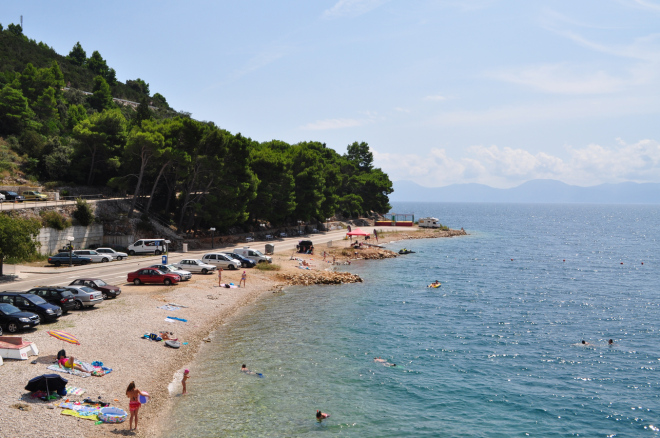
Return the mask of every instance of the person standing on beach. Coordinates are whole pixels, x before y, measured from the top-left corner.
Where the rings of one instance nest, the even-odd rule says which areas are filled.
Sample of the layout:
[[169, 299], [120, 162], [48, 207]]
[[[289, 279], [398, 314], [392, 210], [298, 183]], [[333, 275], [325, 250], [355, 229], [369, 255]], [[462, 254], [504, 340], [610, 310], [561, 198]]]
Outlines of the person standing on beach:
[[185, 369], [181, 383], [183, 388], [182, 395], [185, 395], [187, 392], [186, 386], [186, 382], [189, 378], [189, 370], [187, 369]]
[[222, 281], [222, 273], [223, 269], [222, 268], [218, 268], [218, 287], [221, 287]]
[[326, 261], [326, 251], [323, 251], [323, 261]]
[[246, 271], [244, 271], [241, 277], [241, 279], [239, 283], [239, 287], [241, 283], [244, 287], [246, 287]]
[[[129, 409], [130, 413], [129, 426], [129, 430], [137, 429], [138, 423], [138, 415], [141, 404], [139, 400], [140, 395], [148, 396], [148, 394], [136, 388], [135, 382], [133, 381], [127, 386], [126, 394], [129, 399]], [[133, 420], [135, 420], [135, 428], [132, 427]]]
[[336, 258], [334, 254], [333, 253], [332, 260], [332, 264], [335, 265], [336, 263]]

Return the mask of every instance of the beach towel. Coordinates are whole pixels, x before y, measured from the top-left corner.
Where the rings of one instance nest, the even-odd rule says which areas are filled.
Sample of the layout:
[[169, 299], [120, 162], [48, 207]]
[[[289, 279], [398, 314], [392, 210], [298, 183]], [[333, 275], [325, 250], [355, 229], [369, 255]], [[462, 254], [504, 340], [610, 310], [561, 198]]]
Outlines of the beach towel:
[[187, 322], [187, 320], [182, 318], [172, 317], [174, 316], [169, 316], [165, 319], [169, 319], [182, 322]]
[[67, 387], [66, 390], [67, 391], [66, 394], [69, 395], [81, 395], [85, 393], [87, 391], [86, 390], [81, 388], [75, 387]]
[[157, 308], [167, 310], [171, 311], [180, 310], [181, 307], [176, 306], [167, 304], [169, 305], [164, 305]]
[[91, 420], [96, 422], [98, 419], [97, 413], [91, 413], [93, 414], [88, 413], [85, 411], [78, 411], [67, 409], [65, 409], [61, 411], [62, 416], [63, 415], [71, 416], [79, 418]]
[[86, 373], [76, 369], [68, 369], [61, 368], [57, 365], [51, 365], [47, 367], [47, 368], [52, 371], [69, 374], [80, 377], [90, 377], [92, 373]]
[[237, 288], [237, 286], [232, 283], [228, 284], [223, 283], [219, 285], [221, 286], [219, 287], [228, 288]]

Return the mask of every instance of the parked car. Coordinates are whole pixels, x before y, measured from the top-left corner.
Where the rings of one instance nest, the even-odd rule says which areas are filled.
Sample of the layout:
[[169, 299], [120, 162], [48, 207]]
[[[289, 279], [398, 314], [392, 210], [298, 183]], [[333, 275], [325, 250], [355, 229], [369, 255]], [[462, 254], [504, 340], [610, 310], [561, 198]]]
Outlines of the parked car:
[[225, 255], [241, 262], [241, 266], [244, 268], [253, 268], [258, 263], [254, 261], [235, 253], [224, 253]]
[[2, 326], [10, 333], [16, 333], [18, 330], [35, 327], [40, 324], [40, 316], [34, 313], [22, 311], [18, 308], [8, 303], [0, 302], [0, 335]]
[[113, 256], [108, 254], [101, 254], [94, 250], [73, 250], [73, 254], [91, 259], [91, 261], [95, 263], [102, 262], [109, 262], [113, 260]]
[[36, 287], [31, 289], [26, 293], [34, 294], [39, 296], [48, 302], [61, 308], [64, 314], [76, 307], [75, 299], [72, 293], [67, 288], [53, 287], [46, 287]]
[[312, 241], [310, 240], [300, 240], [296, 247], [298, 253], [311, 254], [313, 254], [314, 246]]
[[203, 256], [201, 260], [205, 263], [209, 264], [214, 265], [219, 268], [235, 270], [241, 267], [241, 262], [237, 261], [223, 253], [208, 253]]
[[70, 291], [73, 295], [75, 299], [75, 309], [80, 310], [84, 307], [92, 307], [98, 304], [103, 302], [103, 296], [101, 292], [87, 286], [67, 286], [66, 289]]
[[0, 190], [0, 194], [4, 194], [6, 202], [7, 201], [22, 202], [26, 199], [24, 197], [13, 191]]
[[115, 259], [118, 260], [122, 260], [128, 257], [128, 254], [123, 252], [118, 252], [111, 248], [97, 248], [96, 251], [98, 253], [111, 256]]
[[272, 263], [272, 258], [269, 256], [267, 256], [255, 249], [252, 249], [248, 247], [244, 247], [239, 249], [235, 249], [233, 252], [256, 262], [256, 263], [260, 263], [265, 262]]
[[198, 259], [185, 259], [172, 265], [178, 269], [183, 269], [189, 271], [193, 273], [200, 273], [204, 274], [211, 273], [216, 270], [216, 266], [205, 263]]
[[134, 272], [129, 273], [126, 280], [135, 284], [135, 285], [146, 284], [159, 284], [172, 285], [176, 284], [181, 280], [178, 274], [166, 273], [154, 268], [145, 268]]
[[177, 269], [174, 265], [168, 264], [170, 265], [165, 265], [159, 264], [161, 265], [153, 265], [149, 267], [158, 269], [166, 273], [170, 273], [178, 275], [181, 277], [181, 281], [185, 281], [190, 280], [192, 276], [191, 272], [180, 269]]
[[40, 321], [56, 321], [62, 314], [62, 309], [58, 306], [49, 303], [37, 295], [19, 292], [0, 292], [0, 303], [5, 303], [13, 305], [23, 311], [35, 313], [39, 316]]
[[37, 191], [23, 191], [22, 195], [26, 201], [45, 201], [48, 199], [47, 195], [41, 193]]
[[115, 298], [122, 293], [120, 287], [108, 284], [104, 281], [100, 279], [90, 278], [80, 278], [82, 279], [77, 279], [71, 282], [69, 286], [87, 286], [93, 289], [100, 291], [102, 294], [103, 299]]
[[140, 254], [155, 253], [155, 255], [159, 255], [168, 251], [168, 245], [172, 242], [164, 239], [140, 239], [133, 244], [128, 246], [128, 254], [131, 255]]
[[74, 265], [83, 265], [88, 264], [93, 262], [89, 257], [84, 257], [73, 254], [69, 255], [69, 252], [61, 252], [48, 258], [48, 263], [52, 264], [58, 267], [64, 264], [68, 265], [70, 263]]

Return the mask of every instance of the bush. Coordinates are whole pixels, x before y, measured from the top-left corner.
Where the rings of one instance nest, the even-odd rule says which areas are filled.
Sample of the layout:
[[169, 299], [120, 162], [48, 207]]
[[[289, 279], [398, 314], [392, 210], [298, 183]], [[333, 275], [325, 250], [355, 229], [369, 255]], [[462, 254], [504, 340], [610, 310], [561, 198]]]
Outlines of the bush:
[[281, 266], [277, 264], [265, 263], [259, 263], [254, 267], [257, 269], [261, 271], [277, 271], [281, 270]]
[[79, 197], [76, 201], [77, 206], [75, 211], [73, 213], [73, 217], [83, 226], [87, 226], [93, 223], [95, 218], [91, 206], [84, 200]]
[[66, 218], [61, 214], [55, 211], [41, 211], [40, 215], [42, 219], [42, 224], [47, 227], [62, 231], [72, 225], [72, 221]]

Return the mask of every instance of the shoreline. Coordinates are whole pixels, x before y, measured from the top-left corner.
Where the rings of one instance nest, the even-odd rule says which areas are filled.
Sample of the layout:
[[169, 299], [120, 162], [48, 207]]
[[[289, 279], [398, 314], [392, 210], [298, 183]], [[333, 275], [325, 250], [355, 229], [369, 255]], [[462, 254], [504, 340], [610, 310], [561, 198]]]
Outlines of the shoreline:
[[[250, 305], [268, 294], [280, 291], [290, 283], [283, 280], [282, 276], [309, 272], [335, 274], [331, 264], [322, 262], [322, 251], [334, 254], [339, 265], [347, 263], [354, 253], [344, 251], [351, 242], [347, 240], [332, 240], [333, 247], [316, 248], [316, 255], [294, 254], [313, 265], [311, 270], [301, 270], [289, 252], [278, 252], [273, 257], [273, 264], [281, 265], [279, 271], [247, 270], [247, 287], [235, 289], [219, 288], [217, 275], [194, 274], [192, 280], [174, 287], [121, 284], [122, 294], [119, 298], [107, 301], [95, 308], [74, 312], [56, 322], [31, 332], [19, 333], [24, 339], [36, 342], [40, 352], [36, 365], [34, 355], [26, 361], [6, 360], [0, 368], [0, 375], [7, 384], [0, 391], [0, 436], [60, 436], [64, 433], [103, 437], [120, 435], [152, 437], [161, 435], [180, 389], [175, 376], [187, 367], [194, 373], [196, 355], [220, 325], [229, 323]], [[52, 373], [46, 367], [51, 364], [55, 354], [63, 347], [69, 354], [86, 362], [100, 361], [114, 370], [104, 377], [82, 377], [60, 374], [69, 381], [68, 385], [87, 389], [82, 396], [68, 396], [61, 400], [80, 401], [86, 398], [99, 399], [128, 411], [128, 400], [125, 395], [127, 384], [134, 380], [137, 387], [151, 395], [151, 400], [140, 409], [138, 432], [128, 432], [128, 423], [96, 425], [92, 421], [61, 415], [59, 406], [49, 409], [48, 404], [38, 399], [30, 399], [23, 388], [29, 379], [41, 374]], [[419, 238], [450, 237], [467, 234], [460, 230], [450, 231], [407, 229], [381, 233], [379, 243]], [[184, 345], [176, 350], [165, 347], [163, 342], [155, 342], [140, 338], [145, 332], [171, 331]], [[82, 345], [71, 345], [51, 337], [45, 331], [55, 329], [69, 331], [77, 336]], [[223, 281], [238, 284], [243, 270], [229, 271], [224, 270]], [[358, 259], [384, 258], [366, 255], [383, 250], [372, 248], [359, 251]], [[158, 308], [169, 302], [188, 307], [175, 311], [169, 311]], [[26, 412], [11, 407], [18, 402], [26, 404], [32, 409]], [[167, 315], [183, 318], [188, 322], [165, 322]], [[170, 394], [169, 385], [175, 389]]]

